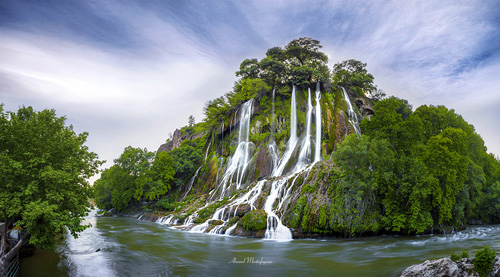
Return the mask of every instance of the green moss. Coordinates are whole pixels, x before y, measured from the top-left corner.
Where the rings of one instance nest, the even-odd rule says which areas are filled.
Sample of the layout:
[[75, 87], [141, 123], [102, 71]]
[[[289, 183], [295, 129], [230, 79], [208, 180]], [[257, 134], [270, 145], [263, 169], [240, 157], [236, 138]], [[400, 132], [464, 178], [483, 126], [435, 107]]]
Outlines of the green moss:
[[228, 203], [228, 199], [226, 196], [223, 200], [216, 202], [213, 204], [203, 209], [198, 212], [198, 218], [195, 219], [195, 223], [199, 223], [204, 222], [220, 207]]
[[253, 210], [245, 215], [241, 220], [240, 223], [242, 228], [247, 231], [252, 230], [262, 230], [266, 228], [267, 226], [267, 214], [262, 210]]
[[237, 216], [232, 218], [228, 221], [228, 225], [231, 226], [238, 222], [240, 218]]
[[291, 215], [291, 220], [290, 227], [294, 228], [298, 228], [300, 223], [301, 223], [303, 211], [305, 206], [306, 206], [307, 199], [306, 195], [304, 195], [300, 197], [295, 204], [293, 211]]
[[323, 230], [321, 231], [326, 231], [325, 229], [327, 226], [328, 215], [327, 214], [327, 209], [326, 205], [321, 205], [319, 210], [319, 214], [318, 223], [316, 226], [318, 230], [317, 231]]
[[306, 232], [310, 230], [310, 225], [311, 223], [309, 219], [309, 216], [311, 212], [311, 209], [308, 202], [304, 208], [301, 224], [301, 227], [304, 232]]

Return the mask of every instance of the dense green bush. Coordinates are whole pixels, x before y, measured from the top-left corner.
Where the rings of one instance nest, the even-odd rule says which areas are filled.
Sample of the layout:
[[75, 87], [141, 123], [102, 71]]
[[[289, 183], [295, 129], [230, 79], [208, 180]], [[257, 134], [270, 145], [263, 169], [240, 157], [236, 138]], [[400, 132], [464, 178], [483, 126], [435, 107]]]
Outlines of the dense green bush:
[[490, 249], [488, 245], [483, 248], [484, 249], [479, 250], [475, 253], [475, 257], [473, 261], [474, 266], [476, 271], [478, 272], [481, 277], [484, 276], [488, 276], [489, 272], [490, 272], [495, 259], [496, 254], [495, 251]]

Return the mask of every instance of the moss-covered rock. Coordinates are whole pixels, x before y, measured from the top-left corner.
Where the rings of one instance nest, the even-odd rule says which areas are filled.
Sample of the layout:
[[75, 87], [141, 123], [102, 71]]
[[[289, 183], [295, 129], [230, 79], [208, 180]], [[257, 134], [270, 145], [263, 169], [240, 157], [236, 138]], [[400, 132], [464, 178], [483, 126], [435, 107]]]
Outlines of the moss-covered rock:
[[240, 223], [242, 228], [247, 231], [252, 230], [261, 230], [266, 229], [267, 225], [267, 215], [265, 211], [261, 210], [253, 210], [245, 215], [241, 220]]

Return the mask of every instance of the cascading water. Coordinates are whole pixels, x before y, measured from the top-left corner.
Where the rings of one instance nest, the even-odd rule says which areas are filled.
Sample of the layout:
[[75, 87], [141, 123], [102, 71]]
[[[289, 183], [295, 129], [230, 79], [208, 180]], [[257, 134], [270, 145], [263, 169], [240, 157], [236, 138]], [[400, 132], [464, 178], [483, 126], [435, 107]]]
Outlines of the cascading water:
[[[263, 208], [267, 215], [267, 225], [264, 239], [273, 240], [292, 240], [292, 234], [290, 229], [283, 225], [280, 218], [281, 210], [287, 202], [298, 176], [298, 172], [310, 170], [311, 156], [311, 129], [313, 108], [315, 109], [316, 134], [315, 143], [314, 162], [320, 161], [321, 135], [321, 111], [320, 104], [321, 94], [318, 85], [316, 91], [316, 107], [312, 106], [310, 89], [308, 92], [308, 102], [306, 120], [306, 131], [301, 142], [297, 135], [297, 117], [296, 90], [294, 85], [292, 91], [290, 121], [290, 135], [285, 152], [280, 160], [277, 146], [272, 136], [268, 147], [272, 162], [272, 177], [279, 177], [272, 181], [264, 179], [258, 182], [243, 195], [230, 200], [230, 202], [215, 210], [211, 218], [201, 224], [193, 226], [194, 219], [198, 217], [199, 211], [213, 204], [212, 200], [218, 195], [219, 200], [231, 191], [230, 188], [234, 182], [237, 190], [240, 188], [251, 160], [250, 146], [249, 137], [250, 120], [252, 113], [253, 99], [242, 105], [239, 115], [239, 124], [238, 145], [236, 151], [228, 161], [222, 180], [218, 183], [218, 172], [216, 180], [217, 187], [209, 193], [209, 201], [201, 208], [188, 217], [183, 225], [177, 227], [189, 229], [193, 232], [208, 232], [214, 234], [231, 235], [237, 227], [237, 223], [229, 226], [230, 219], [236, 217], [240, 205], [248, 205], [251, 210], [259, 209], [256, 205], [257, 201], [262, 195], [265, 184], [271, 182], [271, 188], [263, 204]], [[291, 161], [300, 141], [301, 146], [297, 161], [295, 165]], [[284, 169], [292, 169], [286, 176], [282, 176]], [[222, 221], [221, 225], [211, 226], [213, 221]], [[274, 90], [273, 92], [273, 119], [274, 121]], [[170, 222], [173, 217], [169, 217], [165, 222]]]
[[316, 86], [316, 92], [315, 90], [316, 98], [315, 96], [316, 103], [316, 107], [315, 111], [316, 115], [316, 133], [315, 150], [314, 163], [320, 162], [321, 158], [321, 107], [320, 102], [321, 98], [320, 83], [318, 82]]
[[284, 178], [273, 182], [271, 188], [271, 190], [264, 206], [264, 210], [267, 214], [267, 226], [265, 234], [265, 239], [276, 240], [291, 240], [292, 236], [291, 231], [287, 227], [283, 225], [280, 219], [276, 214], [273, 209], [273, 205], [277, 198], [279, 194], [283, 189], [285, 184], [288, 180], [288, 178]]
[[348, 113], [349, 121], [355, 130], [355, 132], [359, 135], [361, 135], [358, 118], [353, 108], [350, 100], [344, 88], [342, 87], [340, 88], [342, 89], [344, 96], [344, 98], [348, 106]]
[[199, 172], [202, 167], [201, 165], [196, 171], [192, 178], [190, 180], [188, 184], [188, 188], [184, 194], [181, 199], [184, 199], [188, 194], [191, 191], [192, 187], [192, 186]]
[[219, 192], [220, 194], [219, 199], [222, 199], [230, 186], [234, 176], [236, 174], [235, 186], [238, 190], [242, 184], [247, 168], [250, 162], [250, 148], [252, 144], [249, 140], [249, 133], [250, 121], [253, 111], [253, 98], [243, 104], [241, 110], [239, 124], [238, 145], [232, 157], [228, 162], [227, 167], [220, 184], [217, 186], [221, 188]]
[[290, 137], [287, 146], [287, 148], [280, 161], [276, 168], [273, 169], [272, 177], [281, 176], [291, 157], [297, 145], [297, 123], [296, 104], [295, 87], [294, 85], [292, 91], [291, 105], [291, 109], [290, 132]]
[[275, 111], [274, 113], [275, 105], [275, 89], [273, 89], [272, 104], [271, 133], [271, 139], [269, 144], [268, 145], [268, 149], [271, 157], [272, 167], [270, 167], [274, 170], [277, 167], [279, 159], [278, 147], [277, 146], [274, 140], [275, 119]]
[[311, 133], [312, 110], [313, 109], [311, 101], [311, 92], [309, 88], [308, 90], [308, 101], [307, 105], [306, 124], [306, 133], [304, 138], [302, 142], [301, 150], [299, 155], [298, 162], [295, 169], [295, 172], [299, 171], [307, 166], [310, 162], [311, 147], [311, 143], [310, 139]]

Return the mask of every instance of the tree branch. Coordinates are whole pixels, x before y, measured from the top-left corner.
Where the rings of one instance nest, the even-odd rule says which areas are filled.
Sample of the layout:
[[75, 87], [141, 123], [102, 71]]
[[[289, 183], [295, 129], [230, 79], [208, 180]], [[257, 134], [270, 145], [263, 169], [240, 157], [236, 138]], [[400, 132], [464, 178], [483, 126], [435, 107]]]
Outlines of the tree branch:
[[6, 261], [8, 262], [14, 258], [17, 254], [21, 248], [28, 240], [29, 234], [27, 233], [25, 234], [23, 234], [21, 238], [13, 248], [6, 254], [2, 256], [0, 256], [0, 264]]

